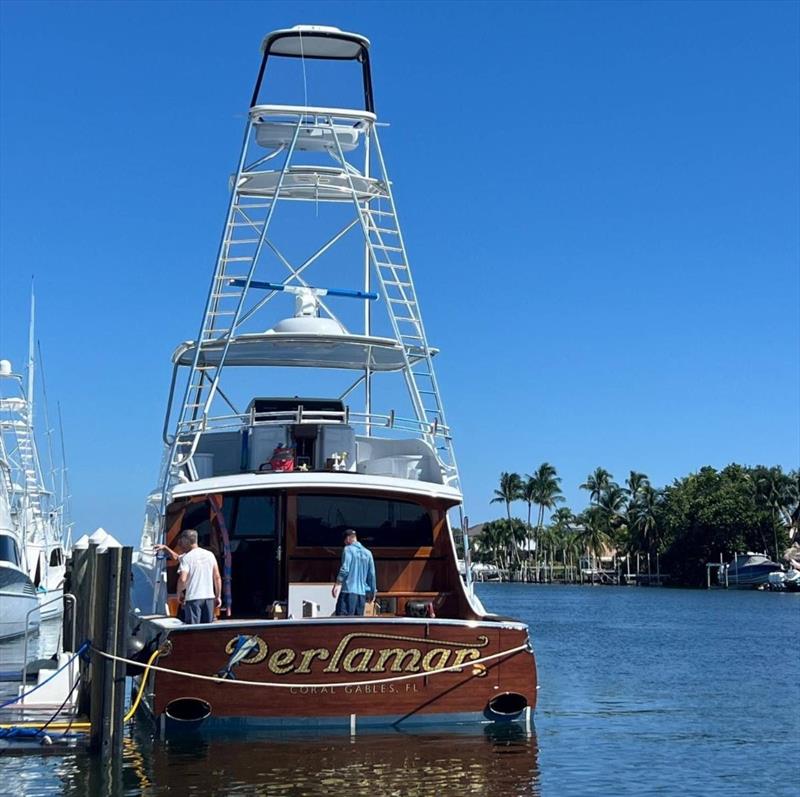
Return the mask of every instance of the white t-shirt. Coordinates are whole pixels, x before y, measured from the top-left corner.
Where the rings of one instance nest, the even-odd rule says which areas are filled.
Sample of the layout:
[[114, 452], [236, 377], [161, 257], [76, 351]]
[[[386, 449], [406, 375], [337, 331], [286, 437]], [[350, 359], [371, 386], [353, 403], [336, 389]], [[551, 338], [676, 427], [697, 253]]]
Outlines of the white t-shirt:
[[207, 550], [200, 548], [196, 548], [181, 556], [178, 572], [187, 574], [186, 600], [199, 600], [215, 598], [213, 573], [217, 562], [214, 554]]

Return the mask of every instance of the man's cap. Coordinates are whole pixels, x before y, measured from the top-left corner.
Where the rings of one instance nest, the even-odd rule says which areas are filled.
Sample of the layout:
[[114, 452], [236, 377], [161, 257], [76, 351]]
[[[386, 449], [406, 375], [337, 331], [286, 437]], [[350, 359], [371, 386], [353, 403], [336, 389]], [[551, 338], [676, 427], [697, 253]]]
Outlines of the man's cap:
[[343, 536], [346, 537], [353, 536], [357, 536], [357, 533], [355, 529], [349, 528], [344, 531]]

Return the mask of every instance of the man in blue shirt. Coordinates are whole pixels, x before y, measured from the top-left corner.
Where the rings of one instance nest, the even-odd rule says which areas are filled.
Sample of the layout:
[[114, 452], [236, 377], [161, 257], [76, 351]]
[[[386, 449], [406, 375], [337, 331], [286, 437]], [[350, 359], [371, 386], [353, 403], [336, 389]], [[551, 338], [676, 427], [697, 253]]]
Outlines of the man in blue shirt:
[[341, 564], [332, 593], [337, 602], [335, 612], [336, 616], [360, 616], [364, 614], [366, 600], [372, 600], [377, 592], [374, 560], [371, 552], [357, 541], [357, 535], [355, 529], [346, 529], [344, 537], [344, 546]]

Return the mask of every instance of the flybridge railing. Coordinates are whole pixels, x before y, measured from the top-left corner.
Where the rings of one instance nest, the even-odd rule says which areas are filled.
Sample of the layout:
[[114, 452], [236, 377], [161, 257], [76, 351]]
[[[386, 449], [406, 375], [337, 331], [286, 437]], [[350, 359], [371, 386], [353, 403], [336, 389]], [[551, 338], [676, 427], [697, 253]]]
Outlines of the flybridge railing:
[[432, 436], [447, 442], [451, 435], [449, 427], [436, 423], [425, 423], [415, 419], [399, 417], [392, 410], [388, 414], [355, 412], [351, 412], [348, 407], [343, 410], [306, 410], [300, 404], [296, 409], [265, 412], [256, 412], [254, 408], [244, 414], [232, 413], [227, 415], [213, 416], [186, 422], [182, 433], [237, 431], [243, 428], [270, 425], [298, 425], [345, 424], [370, 430], [369, 436], [379, 436], [379, 430], [391, 430], [413, 434], [420, 437]]

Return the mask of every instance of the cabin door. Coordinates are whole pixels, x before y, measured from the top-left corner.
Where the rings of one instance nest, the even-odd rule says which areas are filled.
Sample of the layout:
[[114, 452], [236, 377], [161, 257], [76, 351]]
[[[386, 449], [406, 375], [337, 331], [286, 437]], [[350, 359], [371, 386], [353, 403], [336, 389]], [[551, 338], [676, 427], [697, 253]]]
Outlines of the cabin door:
[[231, 546], [232, 594], [232, 617], [237, 618], [265, 618], [274, 601], [279, 600], [279, 542], [278, 497], [273, 495], [240, 495], [236, 502], [233, 529], [230, 539]]

